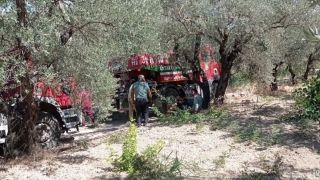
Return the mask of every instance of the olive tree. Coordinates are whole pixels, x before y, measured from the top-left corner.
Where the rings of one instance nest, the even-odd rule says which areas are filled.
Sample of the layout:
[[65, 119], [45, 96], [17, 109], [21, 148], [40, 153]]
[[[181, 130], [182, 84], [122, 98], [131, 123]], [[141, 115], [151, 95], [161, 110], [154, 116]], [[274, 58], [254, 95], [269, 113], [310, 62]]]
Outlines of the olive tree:
[[251, 69], [259, 77], [263, 77], [265, 82], [271, 81], [272, 68], [274, 63], [279, 63], [284, 56], [282, 42], [280, 41], [285, 40], [282, 35], [287, 29], [294, 27], [301, 26], [311, 13], [310, 5], [305, 1], [295, 1], [291, 0], [281, 1], [269, 1], [251, 0], [247, 1], [237, 0], [226, 1], [214, 0], [208, 0], [195, 3], [190, 1], [173, 1], [168, 9], [167, 16], [171, 18], [174, 24], [180, 23], [180, 29], [184, 28], [184, 34], [199, 36], [215, 45], [218, 53], [217, 59], [221, 65], [221, 78], [216, 92], [215, 97], [223, 101], [223, 97], [226, 91], [231, 74], [231, 71], [235, 64], [241, 65], [243, 69]]
[[145, 0], [131, 1], [99, 0], [95, 1], [53, 0], [38, 1], [32, 0], [1, 0], [1, 6], [2, 12], [0, 24], [1, 43], [0, 50], [5, 53], [0, 59], [1, 91], [6, 93], [7, 87], [9, 67], [14, 67], [14, 73], [11, 73], [11, 78], [19, 88], [24, 109], [22, 140], [25, 152], [31, 152], [34, 140], [32, 132], [37, 114], [37, 105], [33, 100], [32, 92], [34, 80], [39, 74], [49, 81], [57, 77], [73, 77], [79, 86], [84, 85], [93, 92], [94, 102], [102, 108], [107, 107], [110, 103], [108, 95], [113, 91], [115, 80], [107, 70], [107, 64], [110, 59], [116, 56], [123, 55], [148, 49], [150, 46], [155, 51], [159, 51], [158, 30], [157, 21], [160, 20], [159, 5], [158, 1]]

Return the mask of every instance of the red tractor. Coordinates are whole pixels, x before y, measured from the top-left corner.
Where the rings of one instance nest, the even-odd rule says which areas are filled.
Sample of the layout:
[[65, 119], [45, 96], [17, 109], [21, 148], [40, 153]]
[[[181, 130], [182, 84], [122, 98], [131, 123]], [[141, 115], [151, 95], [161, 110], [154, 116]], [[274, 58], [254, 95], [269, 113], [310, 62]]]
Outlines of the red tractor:
[[[188, 97], [192, 95], [191, 91], [194, 87], [200, 89], [198, 85], [183, 75], [183, 72], [186, 73], [202, 82], [202, 78], [194, 75], [190, 68], [188, 68], [188, 63], [178, 65], [175, 63], [170, 63], [169, 60], [174, 54], [170, 51], [163, 56], [159, 55], [153, 56], [149, 53], [141, 54], [132, 54], [124, 64], [122, 59], [115, 59], [109, 62], [109, 70], [113, 73], [115, 77], [119, 78], [119, 85], [113, 98], [114, 105], [118, 111], [128, 111], [128, 90], [131, 85], [138, 77], [141, 73], [145, 76], [146, 80], [153, 92], [153, 98], [154, 106], [165, 112], [170, 108], [170, 103], [163, 101], [163, 96], [167, 99], [171, 99], [171, 103], [175, 101], [176, 97], [182, 94]], [[199, 57], [200, 65], [205, 72], [208, 79], [211, 92], [215, 89], [220, 77], [220, 67], [213, 57], [213, 49], [209, 44], [200, 49]], [[210, 96], [213, 97], [213, 93]]]
[[[71, 128], [75, 128], [78, 130], [82, 117], [81, 109], [75, 107], [74, 102], [78, 99], [78, 94], [76, 90], [76, 85], [72, 78], [66, 79], [52, 79], [49, 83], [40, 78], [33, 85], [33, 89], [34, 101], [39, 104], [39, 107], [37, 123], [35, 127], [36, 139], [42, 146], [48, 148], [56, 146], [58, 143], [61, 133], [66, 132]], [[9, 111], [8, 114], [0, 113], [0, 144], [5, 144], [7, 136], [13, 135], [19, 131], [19, 125], [23, 120], [23, 109], [21, 101], [19, 100], [20, 88], [14, 80], [13, 77], [14, 67], [10, 66], [8, 70], [8, 80], [3, 89], [0, 93], [0, 97], [5, 103]], [[29, 67], [31, 61], [28, 61], [27, 67]]]

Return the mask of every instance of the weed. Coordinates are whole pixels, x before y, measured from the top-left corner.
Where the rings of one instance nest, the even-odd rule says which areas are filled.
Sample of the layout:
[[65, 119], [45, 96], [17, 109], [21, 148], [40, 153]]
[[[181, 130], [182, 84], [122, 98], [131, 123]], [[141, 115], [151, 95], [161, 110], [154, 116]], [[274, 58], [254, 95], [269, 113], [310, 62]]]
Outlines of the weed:
[[103, 140], [107, 143], [114, 144], [120, 144], [124, 142], [125, 140], [125, 136], [126, 134], [122, 131], [120, 132], [118, 132], [114, 134], [110, 135], [106, 138]]
[[243, 168], [244, 169], [242, 173], [244, 177], [242, 178], [245, 179], [254, 180], [258, 179], [259, 180], [270, 179], [270, 178], [274, 179], [278, 179], [282, 176], [284, 169], [283, 161], [283, 157], [278, 154], [280, 153], [276, 153], [275, 156], [275, 158], [273, 162], [271, 162], [267, 160], [265, 155], [261, 154], [259, 156], [259, 168], [264, 172], [252, 172], [248, 170], [249, 163], [244, 161]]
[[232, 126], [231, 130], [235, 137], [236, 141], [255, 141], [257, 142], [261, 140], [260, 135], [260, 130], [259, 130], [255, 121], [251, 122], [247, 125], [248, 126], [242, 127], [236, 122], [233, 123]]
[[276, 153], [274, 157], [275, 157], [274, 161], [270, 164], [270, 163], [268, 164], [264, 162], [262, 168], [265, 171], [269, 174], [274, 175], [278, 177], [280, 177], [283, 173], [284, 169], [283, 162], [283, 157], [278, 153]]
[[136, 154], [137, 144], [136, 138], [137, 136], [136, 127], [133, 121], [133, 119], [130, 119], [130, 124], [128, 132], [125, 137], [125, 141], [123, 143], [123, 150], [122, 154], [119, 158], [115, 159], [115, 163], [118, 170], [123, 171], [128, 171], [131, 175], [134, 171], [133, 162], [134, 155]]
[[[213, 108], [212, 108], [208, 111], [203, 111], [195, 114], [191, 114], [188, 110], [182, 110], [176, 107], [170, 114], [163, 114], [159, 115], [159, 121], [165, 123], [175, 124], [179, 125], [191, 123], [198, 123], [201, 121], [210, 121], [214, 119], [221, 118], [225, 117], [227, 113], [225, 112], [228, 112], [223, 109], [221, 110], [216, 110]], [[160, 113], [159, 109], [158, 112], [159, 113]], [[153, 108], [157, 109], [154, 107], [153, 107]]]
[[57, 165], [56, 164], [56, 158], [51, 156], [47, 159], [47, 164], [51, 166]]
[[226, 160], [226, 159], [228, 156], [226, 152], [223, 152], [222, 155], [221, 155], [216, 159], [213, 160], [213, 161], [217, 168], [223, 168], [225, 166]]
[[202, 132], [204, 126], [204, 122], [201, 120], [196, 123], [195, 131], [198, 133]]
[[211, 122], [211, 128], [209, 129], [216, 131], [214, 130], [218, 130], [228, 126], [230, 123], [224, 115], [221, 115], [220, 117], [212, 119]]
[[86, 149], [88, 149], [89, 145], [89, 140], [86, 136], [85, 138], [81, 139], [78, 144], [79, 145], [83, 148]]
[[179, 179], [178, 174], [182, 165], [181, 160], [176, 156], [172, 161], [170, 158], [171, 153], [163, 159], [159, 158], [159, 154], [165, 142], [159, 140], [154, 145], [148, 146], [145, 150], [140, 153], [137, 153], [137, 142], [136, 138], [137, 136], [136, 127], [133, 122], [133, 119], [130, 119], [130, 124], [129, 129], [125, 137], [122, 148], [122, 153], [120, 156], [113, 150], [111, 146], [107, 142], [107, 148], [110, 152], [110, 156], [106, 159], [113, 162], [116, 171], [125, 171], [129, 173], [133, 178], [138, 179]]
[[268, 134], [264, 139], [263, 141], [267, 144], [265, 145], [273, 145], [279, 143], [281, 135], [282, 131], [283, 133], [283, 128], [280, 126], [274, 125], [276, 126], [272, 126], [272, 128], [270, 132]]

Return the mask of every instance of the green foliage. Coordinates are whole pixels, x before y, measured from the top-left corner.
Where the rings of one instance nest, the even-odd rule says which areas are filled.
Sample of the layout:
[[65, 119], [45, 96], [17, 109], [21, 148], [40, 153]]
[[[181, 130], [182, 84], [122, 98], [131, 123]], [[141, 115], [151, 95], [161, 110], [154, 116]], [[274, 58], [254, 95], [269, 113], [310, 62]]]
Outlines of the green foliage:
[[217, 168], [223, 168], [224, 167], [226, 162], [226, 157], [227, 159], [228, 155], [226, 152], [223, 152], [222, 155], [221, 155], [217, 158], [213, 160], [213, 161]]
[[115, 165], [119, 171], [126, 171], [130, 173], [131, 175], [135, 170], [133, 164], [134, 163], [133, 159], [137, 149], [137, 143], [136, 139], [137, 135], [136, 128], [137, 130], [136, 124], [135, 126], [134, 122], [132, 118], [129, 123], [130, 124], [128, 132], [126, 135], [125, 140], [123, 144], [123, 150], [122, 154], [119, 158], [115, 160]]
[[318, 73], [316, 77], [310, 79], [305, 82], [304, 87], [296, 89], [293, 93], [293, 97], [294, 97], [296, 102], [296, 106], [298, 110], [297, 117], [298, 115], [298, 122], [305, 124], [308, 120], [312, 120], [320, 122], [320, 74]]
[[250, 79], [248, 75], [243, 73], [237, 73], [233, 74], [230, 78], [229, 83], [230, 86], [234, 86], [235, 87], [248, 85], [250, 83]]
[[263, 142], [267, 144], [265, 145], [273, 145], [279, 143], [280, 141], [281, 134], [283, 133], [283, 128], [280, 126], [275, 125], [271, 127], [270, 133], [269, 131], [267, 135], [264, 139], [263, 137]]
[[236, 141], [243, 142], [247, 141], [251, 141], [269, 146], [279, 143], [281, 140], [281, 134], [283, 133], [283, 129], [281, 126], [275, 125], [271, 126], [271, 129], [269, 130], [262, 131], [262, 129], [258, 127], [258, 121], [252, 121], [248, 123], [241, 125], [238, 121], [234, 121], [229, 124], [230, 130], [234, 137]]
[[216, 131], [214, 130], [218, 130], [226, 127], [230, 125], [230, 119], [227, 118], [230, 118], [226, 115], [228, 115], [226, 110], [223, 110], [215, 111], [212, 109], [211, 108], [210, 114], [212, 114], [213, 119], [211, 121], [211, 125], [210, 129]]
[[86, 149], [90, 148], [89, 147], [89, 139], [88, 138], [84, 138], [80, 140], [78, 144], [83, 148]]
[[172, 161], [170, 158], [171, 154], [163, 158], [159, 157], [159, 153], [162, 148], [164, 144], [162, 141], [157, 141], [154, 145], [150, 146], [149, 146], [140, 154], [136, 154], [134, 158], [134, 171], [132, 174], [135, 178], [140, 179], [179, 179], [178, 174], [182, 165], [181, 160], [177, 157], [175, 157]]
[[304, 29], [303, 31], [306, 38], [306, 40], [313, 42], [319, 42], [320, 40], [320, 36], [316, 27], [313, 31], [313, 29], [309, 27], [309, 29], [307, 30]]
[[254, 121], [253, 121], [244, 126], [239, 126], [239, 124], [235, 122], [232, 124], [232, 128], [231, 130], [234, 135], [236, 140], [239, 141], [259, 141], [261, 136], [260, 135], [260, 131], [257, 127], [257, 123]]
[[163, 158], [160, 157], [160, 152], [165, 142], [159, 140], [154, 144], [149, 146], [143, 151], [141, 153], [137, 153], [137, 142], [136, 138], [137, 134], [137, 129], [134, 123], [133, 119], [130, 119], [130, 124], [129, 129], [125, 137], [122, 148], [122, 154], [119, 156], [107, 142], [107, 148], [110, 152], [110, 156], [106, 159], [114, 164], [116, 171], [125, 171], [129, 173], [133, 177], [136, 179], [179, 179], [178, 174], [182, 165], [181, 160], [176, 156], [172, 161], [171, 157], [171, 153]]
[[155, 108], [154, 108], [157, 113], [156, 113], [159, 117], [159, 121], [163, 123], [166, 123], [179, 125], [191, 123], [195, 123], [201, 126], [202, 126], [203, 122], [217, 119], [222, 118], [226, 115], [226, 111], [223, 109], [219, 110], [215, 110], [214, 106], [208, 111], [201, 111], [198, 113], [192, 113], [191, 114], [189, 110], [182, 110], [177, 107], [175, 107], [171, 113], [165, 114], [161, 113], [160, 111]]

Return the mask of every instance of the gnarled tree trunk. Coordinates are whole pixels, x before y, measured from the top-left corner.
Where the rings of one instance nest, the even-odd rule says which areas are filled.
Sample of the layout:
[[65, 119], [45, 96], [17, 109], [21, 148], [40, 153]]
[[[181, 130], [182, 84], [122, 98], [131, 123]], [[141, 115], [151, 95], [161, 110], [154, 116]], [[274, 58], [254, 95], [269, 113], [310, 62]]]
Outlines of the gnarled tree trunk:
[[294, 85], [296, 84], [296, 78], [295, 80], [296, 75], [293, 70], [292, 67], [292, 66], [289, 62], [288, 66], [288, 70], [291, 76], [291, 80], [293, 86]]
[[303, 76], [303, 79], [306, 80], [308, 79], [308, 76], [310, 71], [313, 67], [313, 63], [315, 60], [315, 59], [312, 52], [308, 57], [308, 60], [306, 69]]
[[[215, 104], [222, 104], [224, 100], [224, 96], [231, 76], [231, 71], [234, 62], [238, 56], [238, 55], [242, 50], [242, 46], [243, 46], [242, 42], [243, 40], [237, 39], [235, 41], [233, 46], [233, 50], [229, 53], [226, 49], [227, 45], [228, 35], [224, 34], [224, 37], [222, 42], [220, 42], [220, 46], [219, 53], [221, 57], [220, 59], [221, 67], [221, 71], [220, 78], [215, 96]], [[246, 41], [250, 40], [248, 39], [244, 40]]]
[[[22, 40], [17, 36], [17, 48], [19, 51], [18, 61], [22, 61], [25, 65], [26, 71], [25, 75], [20, 77], [21, 86], [20, 91], [21, 96], [23, 99], [22, 103], [23, 107], [23, 120], [21, 124], [21, 132], [19, 132], [20, 136], [17, 137], [21, 140], [14, 140], [21, 142], [19, 149], [27, 153], [31, 153], [34, 142], [34, 128], [36, 123], [37, 115], [37, 106], [34, 101], [33, 96], [33, 86], [31, 80], [29, 76], [29, 63], [31, 55], [31, 51], [25, 46], [23, 44]], [[28, 25], [27, 18], [26, 2], [23, 0], [16, 0], [17, 13], [17, 17], [18, 23], [21, 28], [25, 28]]]
[[272, 69], [272, 75], [274, 78], [273, 82], [271, 82], [271, 91], [278, 90], [278, 86], [277, 77], [278, 70], [279, 68], [283, 63], [281, 60], [279, 63], [275, 63], [272, 65], [276, 66]]

